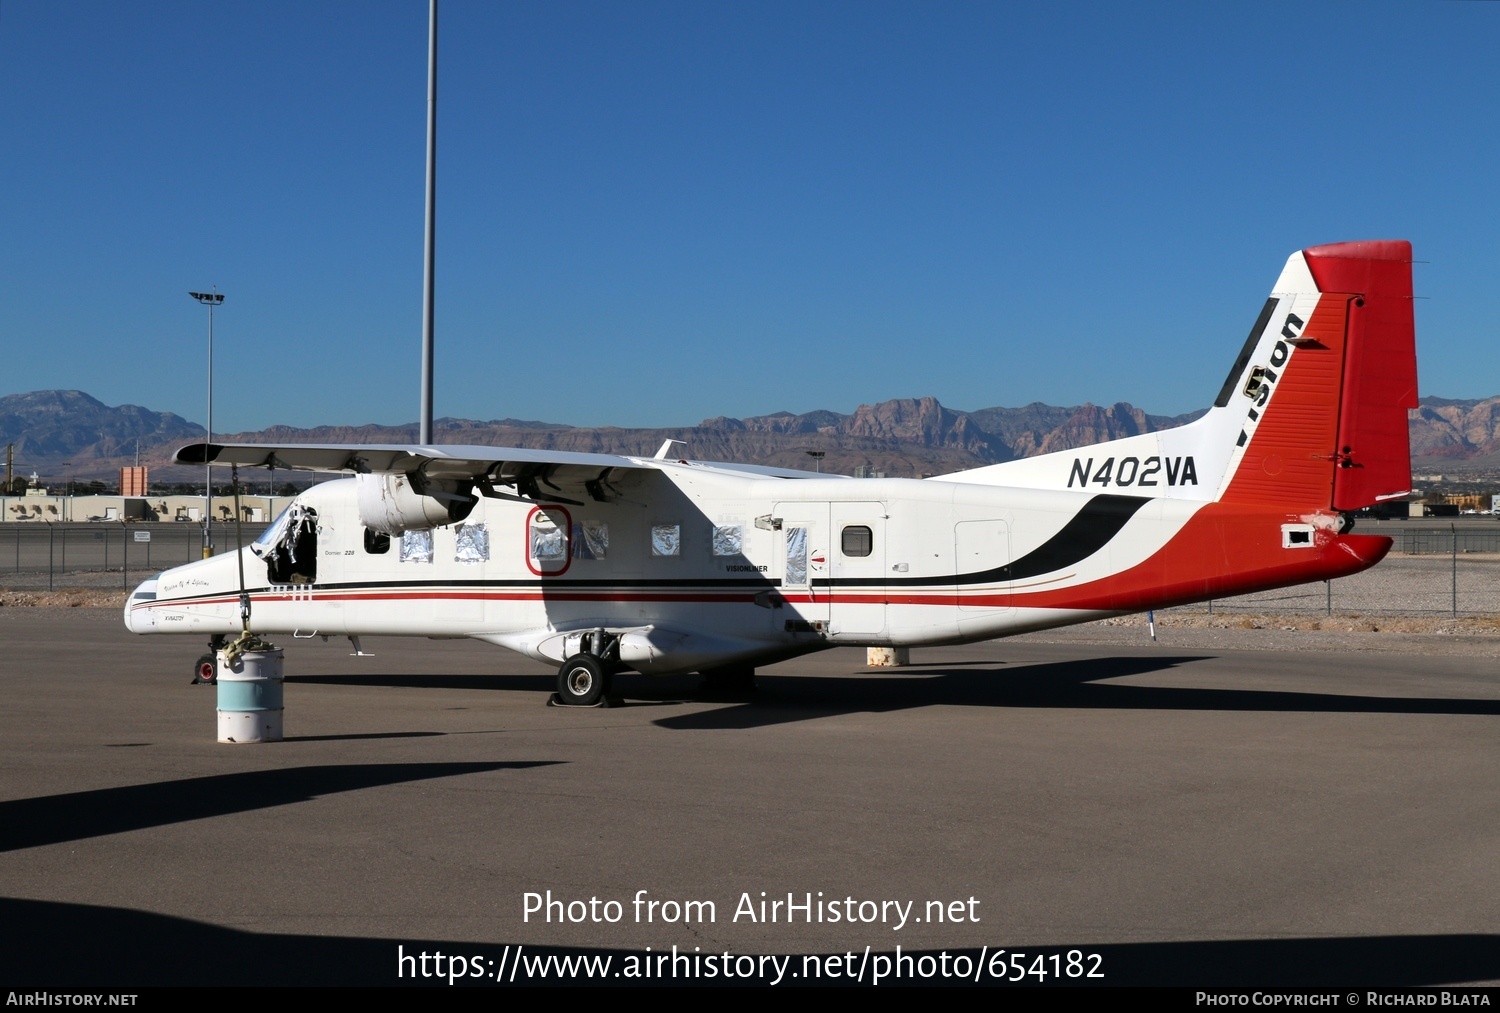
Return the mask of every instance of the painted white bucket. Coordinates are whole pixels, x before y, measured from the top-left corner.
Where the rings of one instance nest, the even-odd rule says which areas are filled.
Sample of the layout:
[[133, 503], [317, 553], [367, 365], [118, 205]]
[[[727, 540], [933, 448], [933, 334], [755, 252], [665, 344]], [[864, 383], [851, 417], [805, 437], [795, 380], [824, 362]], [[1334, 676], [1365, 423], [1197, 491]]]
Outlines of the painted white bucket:
[[909, 648], [903, 647], [873, 647], [867, 649], [867, 667], [901, 667], [909, 664]]
[[242, 653], [232, 668], [221, 650], [218, 654], [217, 706], [218, 722], [218, 742], [225, 743], [277, 742], [283, 739], [283, 650], [277, 649], [271, 651]]

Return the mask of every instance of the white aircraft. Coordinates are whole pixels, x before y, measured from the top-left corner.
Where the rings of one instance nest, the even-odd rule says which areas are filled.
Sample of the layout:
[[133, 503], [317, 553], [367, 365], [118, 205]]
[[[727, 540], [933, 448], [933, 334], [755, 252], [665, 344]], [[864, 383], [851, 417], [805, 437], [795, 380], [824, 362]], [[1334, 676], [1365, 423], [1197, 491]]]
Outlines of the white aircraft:
[[867, 480], [674, 458], [670, 440], [653, 458], [468, 446], [194, 444], [179, 450], [176, 461], [353, 473], [303, 492], [251, 547], [175, 568], [142, 583], [125, 606], [125, 624], [132, 632], [206, 634], [216, 649], [234, 634], [471, 636], [559, 666], [557, 693], [564, 704], [598, 704], [618, 670], [660, 674], [694, 671], [733, 684], [752, 679], [755, 666], [835, 646], [917, 646], [968, 642], [1356, 573], [1383, 559], [1391, 539], [1351, 533], [1350, 511], [1407, 495], [1411, 485], [1406, 410], [1417, 404], [1410, 243], [1377, 240], [1315, 247], [1292, 254], [1207, 415], [1179, 428], [923, 480]]

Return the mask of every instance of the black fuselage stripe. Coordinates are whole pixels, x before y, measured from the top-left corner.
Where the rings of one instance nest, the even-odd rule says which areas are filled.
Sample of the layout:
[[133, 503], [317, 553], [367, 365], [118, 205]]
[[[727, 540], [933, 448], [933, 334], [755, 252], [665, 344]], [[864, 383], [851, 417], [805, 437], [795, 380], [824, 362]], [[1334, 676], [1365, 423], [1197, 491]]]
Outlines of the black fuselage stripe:
[[914, 587], [1003, 583], [1038, 576], [1071, 567], [1097, 552], [1110, 542], [1149, 499], [1144, 497], [1102, 494], [1094, 497], [1050, 539], [1032, 551], [1004, 566], [959, 575], [904, 578], [836, 578], [826, 582], [818, 581], [820, 586], [843, 587]]

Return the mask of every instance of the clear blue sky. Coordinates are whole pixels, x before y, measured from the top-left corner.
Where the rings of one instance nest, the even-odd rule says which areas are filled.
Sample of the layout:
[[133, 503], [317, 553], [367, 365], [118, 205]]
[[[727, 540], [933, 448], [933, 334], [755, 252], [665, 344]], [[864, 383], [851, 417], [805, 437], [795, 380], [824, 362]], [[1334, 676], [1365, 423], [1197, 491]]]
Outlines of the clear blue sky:
[[[1500, 394], [1500, 113], [1500, 3], [1348, 3], [622, 2], [443, 0], [440, 28], [437, 414], [483, 419], [511, 416], [587, 425], [683, 425], [711, 416], [854, 409], [861, 402], [932, 394], [951, 407], [1128, 401], [1155, 413], [1185, 412], [1209, 403], [1287, 254], [1307, 245], [1352, 239], [1409, 238], [1416, 246], [1421, 391], [1457, 398]], [[419, 390], [427, 4], [422, 0], [329, 3], [0, 0], [0, 394], [63, 387], [203, 420], [207, 314], [186, 293], [217, 284], [215, 430], [416, 420]]]

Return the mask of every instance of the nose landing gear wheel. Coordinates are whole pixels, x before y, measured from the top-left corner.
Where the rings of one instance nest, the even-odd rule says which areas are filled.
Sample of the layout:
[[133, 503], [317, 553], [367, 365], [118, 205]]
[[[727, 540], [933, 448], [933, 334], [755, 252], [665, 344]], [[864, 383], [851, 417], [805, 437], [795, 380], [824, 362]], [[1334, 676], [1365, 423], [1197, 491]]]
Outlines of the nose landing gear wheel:
[[204, 654], [196, 661], [193, 685], [202, 684], [215, 685], [217, 680], [216, 658], [215, 654]]
[[609, 672], [596, 657], [586, 654], [577, 654], [565, 661], [558, 672], [556, 702], [564, 706], [591, 707], [601, 705], [609, 688]]

